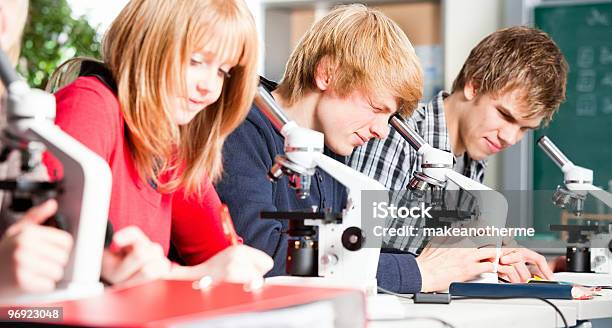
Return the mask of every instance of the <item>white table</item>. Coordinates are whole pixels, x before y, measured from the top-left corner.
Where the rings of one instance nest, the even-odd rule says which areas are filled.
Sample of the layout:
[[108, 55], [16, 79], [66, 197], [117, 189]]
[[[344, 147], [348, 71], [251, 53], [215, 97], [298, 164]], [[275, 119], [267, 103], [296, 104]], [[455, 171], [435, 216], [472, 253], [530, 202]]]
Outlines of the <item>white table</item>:
[[[599, 292], [600, 296], [596, 296], [590, 300], [549, 300], [559, 307], [566, 317], [567, 317], [573, 313], [565, 311], [569, 308], [574, 310], [576, 320], [589, 320], [607, 318], [612, 318], [612, 290], [606, 289]], [[526, 299], [514, 299], [512, 300], [496, 300], [495, 303], [510, 304], [523, 304], [537, 306], [546, 306], [552, 309], [551, 307], [538, 300]], [[489, 300], [453, 300], [453, 302], [474, 302], [485, 303], [492, 302]]]
[[[414, 304], [410, 299], [395, 299], [394, 303], [390, 300], [391, 296], [385, 294], [386, 300], [382, 299], [378, 300], [374, 299], [369, 300], [369, 307], [378, 313], [378, 317], [395, 318], [405, 318], [432, 317], [444, 320], [456, 327], [493, 327], [497, 328], [512, 327], [564, 327], [561, 319], [551, 306], [541, 301], [532, 299], [492, 300], [484, 299], [476, 299], [452, 300], [451, 304]], [[612, 318], [612, 290], [602, 290], [598, 296], [591, 300], [550, 300], [558, 307], [565, 317], [569, 326], [574, 326], [579, 321], [607, 318]], [[373, 320], [368, 327], [442, 327], [442, 324], [430, 320], [382, 321]], [[374, 301], [379, 301], [380, 306], [376, 310], [370, 305]]]
[[567, 306], [567, 305], [575, 307], [577, 314], [577, 320], [587, 320], [605, 318], [612, 318], [612, 290], [605, 289], [600, 292], [601, 296], [597, 296], [590, 300], [585, 300], [581, 301], [575, 300], [555, 300], [553, 301], [556, 305]]

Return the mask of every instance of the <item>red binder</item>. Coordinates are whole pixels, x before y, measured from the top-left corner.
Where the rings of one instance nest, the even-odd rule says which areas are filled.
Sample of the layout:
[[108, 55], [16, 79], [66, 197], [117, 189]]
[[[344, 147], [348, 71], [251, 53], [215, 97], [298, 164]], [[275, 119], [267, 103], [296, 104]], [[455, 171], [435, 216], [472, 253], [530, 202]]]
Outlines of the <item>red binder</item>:
[[106, 291], [103, 295], [91, 298], [50, 304], [44, 306], [58, 306], [63, 308], [63, 321], [58, 324], [91, 327], [165, 327], [203, 321], [220, 317], [246, 313], [268, 311], [327, 300], [333, 304], [336, 321], [340, 320], [345, 323], [336, 326], [365, 327], [365, 297], [362, 292], [355, 290], [268, 285], [255, 292], [245, 292], [242, 284], [221, 283], [211, 286], [206, 290], [194, 290], [190, 281], [177, 281], [159, 280], [131, 288]]

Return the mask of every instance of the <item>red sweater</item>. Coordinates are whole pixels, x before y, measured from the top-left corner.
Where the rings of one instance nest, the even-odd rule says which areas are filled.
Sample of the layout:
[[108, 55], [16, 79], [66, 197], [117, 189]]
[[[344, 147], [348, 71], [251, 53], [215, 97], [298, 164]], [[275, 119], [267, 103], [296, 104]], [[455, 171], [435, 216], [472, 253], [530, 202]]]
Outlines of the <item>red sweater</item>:
[[[56, 123], [62, 129], [95, 152], [108, 162], [112, 172], [112, 191], [109, 214], [109, 218], [115, 231], [131, 225], [137, 226], [154, 242], [159, 243], [167, 254], [171, 240], [187, 264], [194, 265], [202, 262], [229, 245], [223, 233], [219, 218], [220, 200], [210, 181], [205, 181], [205, 193], [199, 202], [188, 202], [181, 190], [171, 194], [162, 194], [139, 178], [129, 150], [125, 134], [127, 130], [117, 97], [95, 77], [81, 77], [56, 93], [57, 108]], [[54, 158], [46, 154], [44, 161], [51, 177], [59, 178], [63, 176], [61, 164]]]

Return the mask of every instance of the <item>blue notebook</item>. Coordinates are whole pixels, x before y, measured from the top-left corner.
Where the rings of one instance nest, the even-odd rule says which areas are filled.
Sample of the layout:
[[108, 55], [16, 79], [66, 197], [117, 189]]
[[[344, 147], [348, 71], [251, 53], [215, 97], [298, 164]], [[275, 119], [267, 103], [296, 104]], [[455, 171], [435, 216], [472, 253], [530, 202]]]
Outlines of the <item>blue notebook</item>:
[[450, 285], [449, 293], [453, 296], [482, 297], [534, 297], [550, 299], [573, 299], [572, 292], [574, 286], [562, 284], [546, 284], [524, 283], [507, 284], [479, 283], [463, 283], [457, 282]]

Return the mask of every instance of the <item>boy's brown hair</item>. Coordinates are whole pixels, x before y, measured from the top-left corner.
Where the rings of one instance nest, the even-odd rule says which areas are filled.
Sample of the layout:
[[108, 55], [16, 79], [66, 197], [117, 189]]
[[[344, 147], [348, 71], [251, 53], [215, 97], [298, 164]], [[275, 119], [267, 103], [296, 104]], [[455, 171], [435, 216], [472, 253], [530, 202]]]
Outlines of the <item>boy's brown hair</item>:
[[398, 100], [398, 112], [409, 116], [422, 96], [423, 76], [419, 61], [409, 40], [403, 31], [389, 18], [379, 11], [355, 4], [356, 5], [339, 6], [313, 25], [300, 41], [290, 58], [287, 64], [284, 76], [277, 89], [290, 106], [310, 91], [316, 90], [315, 75], [318, 66], [323, 59], [328, 60], [333, 70], [331, 84], [331, 88], [340, 96], [347, 96], [356, 90], [368, 96], [376, 96], [378, 90], [387, 91]]
[[565, 99], [568, 65], [561, 51], [552, 39], [543, 31], [533, 28], [521, 26], [516, 26], [497, 31], [484, 38], [477, 46], [473, 48], [453, 84], [452, 92], [462, 91], [468, 81], [472, 83], [477, 95], [490, 94], [496, 96], [519, 88], [522, 92], [523, 102], [529, 109], [526, 119], [543, 116], [543, 123], [547, 124]]

